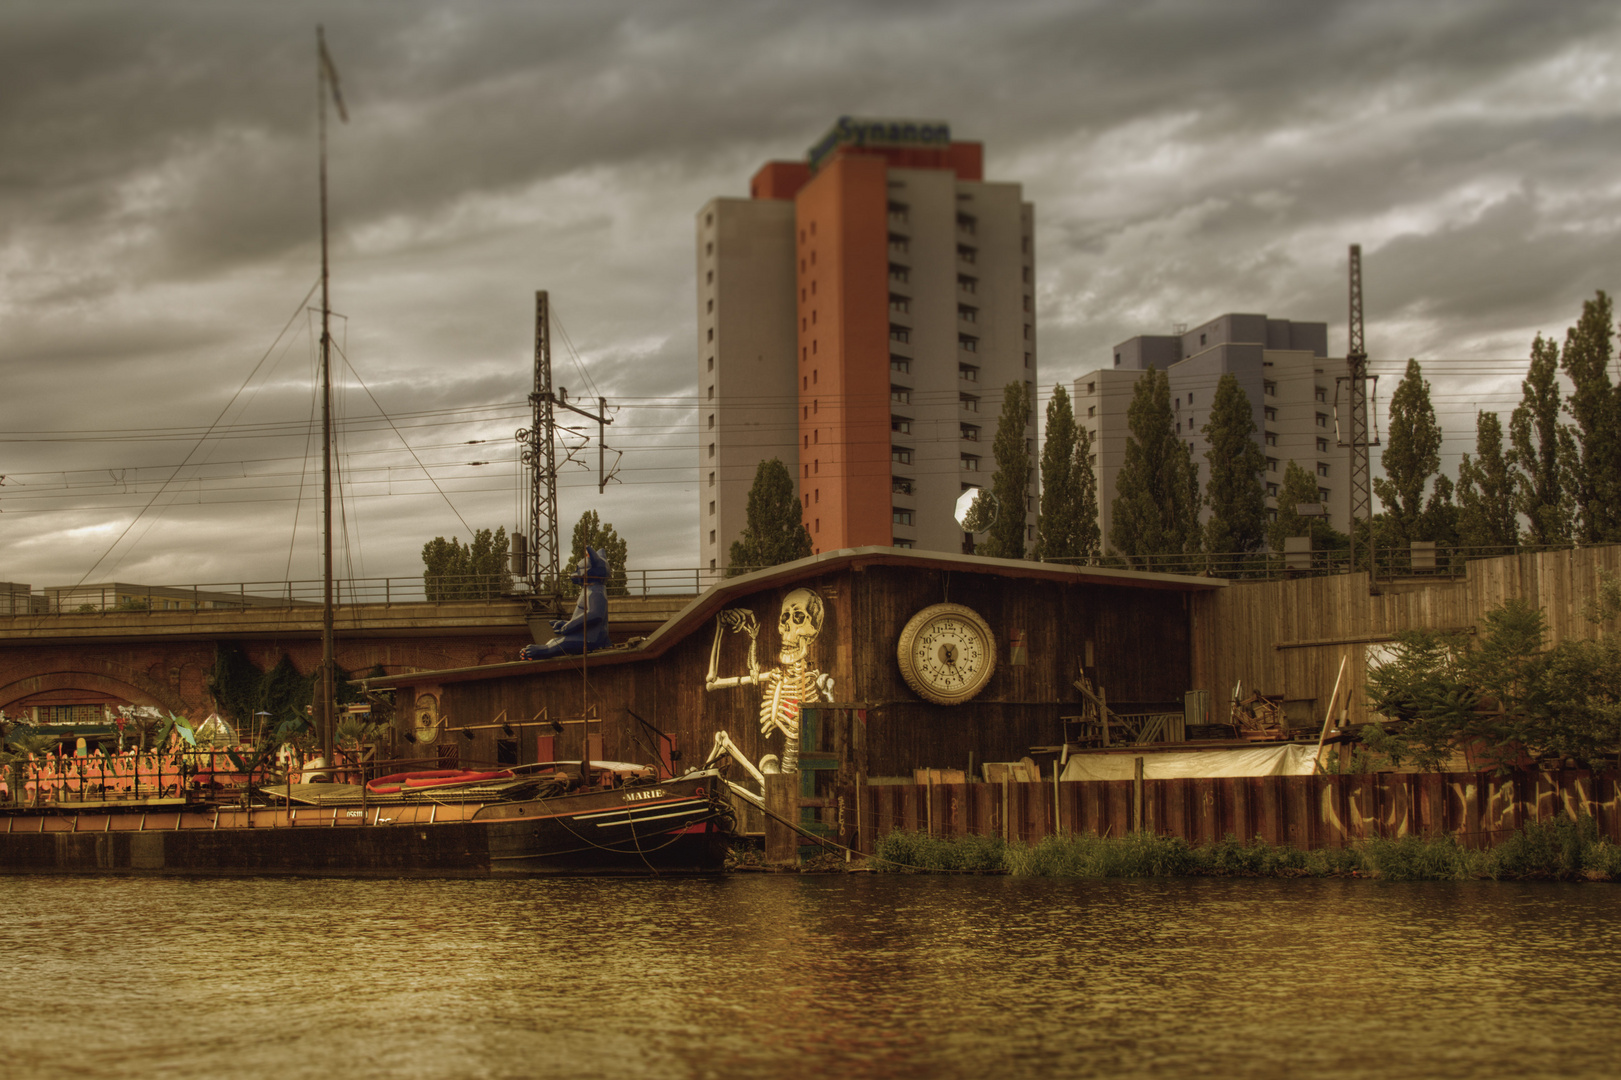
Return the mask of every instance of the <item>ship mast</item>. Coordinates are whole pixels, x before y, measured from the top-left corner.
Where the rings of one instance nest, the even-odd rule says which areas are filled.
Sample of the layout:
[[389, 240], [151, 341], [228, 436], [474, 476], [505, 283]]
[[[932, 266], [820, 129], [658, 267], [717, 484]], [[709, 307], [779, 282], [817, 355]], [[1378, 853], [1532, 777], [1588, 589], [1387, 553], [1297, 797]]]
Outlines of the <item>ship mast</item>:
[[333, 556], [332, 539], [332, 491], [331, 354], [326, 156], [326, 124], [328, 88], [342, 121], [347, 122], [336, 71], [325, 46], [323, 27], [317, 26], [319, 109], [318, 110], [321, 255], [321, 325], [320, 348], [322, 439], [323, 571], [322, 653], [319, 684], [318, 724], [322, 755], [328, 768], [333, 764], [335, 686]]

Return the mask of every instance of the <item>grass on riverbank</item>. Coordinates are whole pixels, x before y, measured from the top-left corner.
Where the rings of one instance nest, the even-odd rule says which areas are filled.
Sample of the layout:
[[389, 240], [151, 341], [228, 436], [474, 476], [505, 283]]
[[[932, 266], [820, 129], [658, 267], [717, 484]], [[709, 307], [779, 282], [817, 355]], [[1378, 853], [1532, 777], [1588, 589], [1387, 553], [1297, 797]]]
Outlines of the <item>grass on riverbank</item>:
[[1211, 845], [1192, 846], [1182, 839], [1139, 834], [1110, 838], [1083, 835], [1046, 838], [1035, 845], [1007, 844], [999, 838], [976, 837], [940, 838], [898, 831], [879, 839], [872, 865], [882, 871], [908, 873], [1009, 873], [1021, 876], [1078, 878], [1184, 877], [1193, 876], [1260, 877], [1370, 876], [1388, 880], [1536, 880], [1621, 879], [1621, 847], [1601, 840], [1593, 818], [1531, 824], [1492, 849], [1467, 850], [1449, 836], [1367, 840], [1351, 848], [1305, 851], [1256, 839], [1245, 842], [1231, 836]]

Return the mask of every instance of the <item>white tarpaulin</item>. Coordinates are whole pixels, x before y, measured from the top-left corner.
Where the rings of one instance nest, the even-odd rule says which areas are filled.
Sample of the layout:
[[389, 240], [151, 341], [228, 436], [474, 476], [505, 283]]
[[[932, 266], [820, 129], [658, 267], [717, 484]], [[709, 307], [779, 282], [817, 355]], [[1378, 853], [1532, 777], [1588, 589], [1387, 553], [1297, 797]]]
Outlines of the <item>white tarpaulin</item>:
[[1090, 753], [1071, 756], [1062, 774], [1064, 781], [1134, 779], [1134, 762], [1137, 757], [1143, 758], [1145, 779], [1216, 777], [1248, 777], [1278, 775], [1311, 775], [1315, 770], [1316, 747], [1312, 745], [1287, 743], [1249, 748], [1201, 751]]

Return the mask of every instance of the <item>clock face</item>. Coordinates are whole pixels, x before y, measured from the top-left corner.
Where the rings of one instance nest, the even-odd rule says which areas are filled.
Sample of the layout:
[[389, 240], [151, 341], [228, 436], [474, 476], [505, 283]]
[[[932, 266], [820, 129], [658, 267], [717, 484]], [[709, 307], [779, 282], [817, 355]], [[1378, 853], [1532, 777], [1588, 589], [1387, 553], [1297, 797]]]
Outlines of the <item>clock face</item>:
[[924, 609], [912, 617], [900, 635], [897, 657], [901, 671], [909, 686], [924, 699], [940, 704], [956, 704], [969, 700], [982, 690], [994, 670], [996, 655], [994, 641], [987, 623], [973, 610], [958, 604], [939, 604]]

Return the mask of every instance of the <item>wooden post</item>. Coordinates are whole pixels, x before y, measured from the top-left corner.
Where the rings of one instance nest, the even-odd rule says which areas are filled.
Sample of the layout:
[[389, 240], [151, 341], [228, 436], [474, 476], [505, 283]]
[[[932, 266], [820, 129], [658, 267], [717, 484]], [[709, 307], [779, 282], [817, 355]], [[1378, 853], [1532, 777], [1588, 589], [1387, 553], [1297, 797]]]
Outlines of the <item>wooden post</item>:
[[1143, 816], [1144, 802], [1144, 757], [1138, 756], [1134, 760], [1133, 799], [1132, 830], [1140, 833], [1144, 826]]
[[766, 806], [770, 813], [765, 815], [766, 857], [769, 862], [785, 864], [798, 862], [798, 836], [785, 822], [797, 821], [799, 815], [798, 776], [790, 774], [770, 773], [765, 776], [764, 792]]
[[1062, 821], [1059, 782], [1059, 764], [1056, 758], [1053, 763], [1054, 818], [1054, 833], [1055, 837], [1062, 835]]

